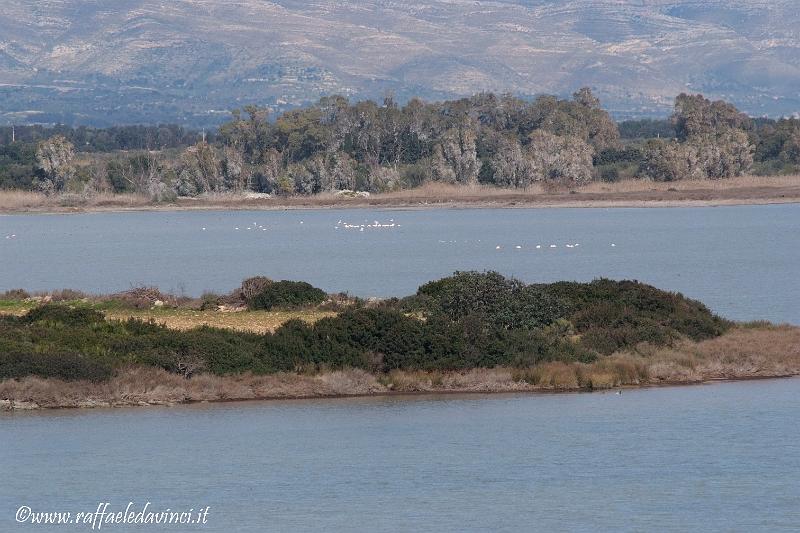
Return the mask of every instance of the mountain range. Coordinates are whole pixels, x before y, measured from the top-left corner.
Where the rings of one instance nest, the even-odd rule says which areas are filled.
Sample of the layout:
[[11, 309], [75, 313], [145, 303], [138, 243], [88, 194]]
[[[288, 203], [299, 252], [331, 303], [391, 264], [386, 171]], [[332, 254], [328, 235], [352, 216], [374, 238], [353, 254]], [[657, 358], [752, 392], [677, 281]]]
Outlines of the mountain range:
[[250, 104], [266, 105], [277, 111], [308, 104], [323, 95], [342, 94], [352, 98], [382, 98], [389, 93], [402, 102], [413, 96], [441, 100], [483, 91], [508, 92], [527, 97], [545, 93], [567, 95], [582, 86], [590, 86], [616, 118], [665, 116], [679, 92], [700, 92], [710, 97], [726, 99], [753, 115], [788, 115], [800, 111], [800, 11], [795, 0], [478, 0], [368, 1], [328, 0], [4, 0], [0, 16], [0, 123], [62, 123], [99, 125], [146, 122], [172, 122], [209, 127], [228, 118], [230, 110]]

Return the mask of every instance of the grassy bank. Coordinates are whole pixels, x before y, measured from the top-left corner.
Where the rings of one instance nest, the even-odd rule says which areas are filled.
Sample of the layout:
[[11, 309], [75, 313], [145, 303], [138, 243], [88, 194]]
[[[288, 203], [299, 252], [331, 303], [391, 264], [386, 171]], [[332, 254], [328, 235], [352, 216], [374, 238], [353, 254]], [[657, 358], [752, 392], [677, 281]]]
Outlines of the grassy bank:
[[18, 409], [171, 405], [190, 402], [306, 398], [377, 395], [403, 393], [516, 392], [603, 390], [616, 387], [637, 387], [702, 383], [715, 380], [751, 379], [800, 375], [800, 327], [762, 325], [757, 327], [738, 327], [716, 339], [695, 343], [687, 342], [673, 348], [653, 351], [619, 353], [594, 363], [545, 363], [523, 368], [482, 368], [459, 371], [396, 371], [386, 374], [375, 374], [359, 369], [347, 369], [309, 374], [285, 372], [267, 375], [239, 374], [234, 376], [200, 375], [189, 380], [161, 369], [141, 366], [126, 367], [108, 381], [100, 382], [45, 379], [33, 376], [0, 381], [0, 409]]
[[89, 296], [71, 291], [32, 296], [15, 290], [0, 297], [0, 407], [8, 408], [146, 404], [265, 398], [287, 398], [415, 392], [491, 392], [551, 390], [594, 390], [615, 387], [791, 375], [800, 373], [800, 328], [762, 324], [737, 325], [716, 316], [699, 302], [634, 281], [597, 280], [591, 283], [526, 284], [494, 273], [465, 272], [425, 284], [407, 298], [370, 302], [325, 293], [307, 284], [252, 278], [227, 295], [205, 295], [201, 298], [177, 298], [148, 288], [108, 296]]
[[175, 202], [153, 203], [143, 196], [130, 194], [50, 195], [25, 191], [0, 191], [0, 213], [120, 211], [129, 210], [263, 210], [297, 208], [365, 208], [484, 207], [648, 207], [759, 204], [800, 202], [800, 176], [780, 176], [768, 177], [744, 176], [722, 180], [656, 182], [645, 180], [627, 180], [614, 183], [596, 182], [573, 188], [558, 188], [536, 185], [523, 189], [509, 189], [480, 185], [457, 186], [440, 183], [430, 183], [418, 188], [371, 195], [367, 197], [351, 197], [326, 193], [309, 196], [279, 196], [266, 198], [235, 194], [214, 194], [193, 198], [178, 198]]

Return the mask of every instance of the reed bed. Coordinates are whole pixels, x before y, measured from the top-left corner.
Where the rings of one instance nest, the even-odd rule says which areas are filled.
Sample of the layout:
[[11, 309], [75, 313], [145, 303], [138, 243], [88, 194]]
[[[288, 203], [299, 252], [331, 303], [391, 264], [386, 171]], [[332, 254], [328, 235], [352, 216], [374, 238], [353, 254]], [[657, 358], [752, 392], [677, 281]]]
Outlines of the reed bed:
[[0, 211], [9, 212], [17, 212], [31, 210], [39, 210], [98, 209], [116, 209], [139, 208], [151, 206], [152, 202], [145, 195], [133, 194], [94, 193], [89, 195], [67, 193], [55, 195], [49, 195], [32, 191], [10, 190], [0, 190]]

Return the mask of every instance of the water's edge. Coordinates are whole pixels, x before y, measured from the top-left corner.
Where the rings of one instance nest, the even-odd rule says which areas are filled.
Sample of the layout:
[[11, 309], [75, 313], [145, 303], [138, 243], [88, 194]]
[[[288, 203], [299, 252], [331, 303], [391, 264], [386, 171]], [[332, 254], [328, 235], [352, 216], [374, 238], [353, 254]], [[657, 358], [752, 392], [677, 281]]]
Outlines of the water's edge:
[[635, 390], [686, 387], [727, 383], [795, 379], [800, 378], [800, 368], [789, 373], [764, 375], [711, 376], [699, 381], [667, 381], [627, 384], [606, 388], [548, 388], [516, 383], [517, 387], [475, 388], [431, 388], [415, 390], [380, 390], [365, 392], [360, 391], [313, 394], [272, 394], [257, 396], [204, 399], [158, 400], [145, 401], [133, 399], [129, 401], [114, 401], [95, 398], [86, 398], [77, 404], [49, 405], [41, 405], [37, 402], [11, 399], [0, 399], [0, 412], [12, 412], [83, 409], [111, 409], [141, 407], [176, 407], [203, 404], [219, 404], [292, 401], [305, 400], [331, 400], [388, 397], [401, 398], [416, 398], [422, 396], [467, 395], [471, 396], [522, 395], [603, 394], [610, 392], [620, 394], [627, 390]]

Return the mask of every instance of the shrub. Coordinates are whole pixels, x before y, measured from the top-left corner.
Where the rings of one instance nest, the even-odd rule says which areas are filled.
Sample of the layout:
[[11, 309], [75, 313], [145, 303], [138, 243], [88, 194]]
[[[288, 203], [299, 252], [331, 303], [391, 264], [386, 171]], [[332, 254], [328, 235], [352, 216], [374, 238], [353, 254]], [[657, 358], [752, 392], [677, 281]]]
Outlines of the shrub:
[[379, 371], [403, 368], [414, 369], [463, 368], [469, 367], [463, 356], [465, 346], [463, 333], [451, 323], [435, 320], [424, 322], [390, 309], [372, 308], [349, 310], [336, 317], [322, 319], [311, 327], [298, 320], [289, 321], [266, 338], [264, 353], [265, 363], [268, 367], [278, 370], [293, 370], [310, 364], [319, 367], [323, 365], [335, 368], [356, 367]]
[[274, 282], [270, 279], [263, 276], [257, 276], [255, 277], [247, 278], [242, 283], [239, 292], [243, 301], [248, 302], [263, 291], [269, 285]]
[[271, 310], [277, 308], [295, 308], [320, 304], [328, 297], [325, 292], [305, 282], [287, 281], [278, 281], [267, 285], [247, 302], [250, 309], [259, 310]]
[[160, 302], [171, 307], [177, 306], [180, 299], [172, 295], [163, 293], [156, 287], [135, 287], [123, 292], [108, 296], [108, 301], [113, 303], [122, 308], [145, 309], [151, 308], [156, 302]]
[[112, 370], [108, 366], [76, 353], [68, 352], [37, 353], [32, 352], [0, 350], [0, 379], [19, 378], [33, 375], [45, 378], [56, 378], [66, 380], [80, 380], [101, 381], [109, 378], [112, 374]]
[[96, 310], [82, 307], [69, 307], [64, 305], [50, 304], [45, 304], [29, 311], [24, 318], [27, 323], [44, 322], [55, 323], [70, 327], [77, 327], [86, 326], [104, 321], [104, 315]]
[[426, 307], [429, 312], [440, 312], [452, 320], [459, 320], [471, 315], [480, 316], [494, 327], [504, 329], [530, 329], [545, 326], [564, 316], [566, 308], [560, 300], [537, 286], [527, 285], [515, 279], [508, 279], [496, 272], [456, 272], [453, 276], [425, 284], [418, 289], [419, 302]]
[[[542, 375], [527, 373], [525, 379], [549, 387], [561, 387], [575, 378], [556, 363], [597, 363], [591, 376], [584, 376], [592, 388], [635, 379], [634, 370], [620, 364], [602, 366], [605, 354], [634, 349], [647, 356], [647, 346], [666, 346], [681, 338], [700, 340], [721, 335], [731, 324], [711, 313], [704, 305], [681, 295], [663, 291], [635, 281], [596, 280], [590, 283], [564, 282], [546, 285], [530, 285], [493, 273], [465, 272], [422, 286], [414, 297], [365, 305], [341, 305], [342, 312], [311, 325], [296, 319], [285, 323], [273, 333], [263, 335], [206, 327], [177, 332], [155, 323], [131, 319], [124, 322], [106, 321], [102, 314], [86, 306], [41, 305], [21, 317], [0, 317], [0, 378], [33, 375], [71, 379], [105, 379], [116, 366], [132, 363], [155, 366], [187, 376], [202, 369], [216, 374], [261, 373], [355, 367], [376, 372], [458, 370], [477, 367], [512, 366], [519, 368], [543, 367]], [[318, 304], [327, 297], [323, 291], [303, 282], [269, 282], [252, 300], [252, 308], [265, 309]], [[207, 295], [203, 298], [210, 306], [220, 301], [216, 295]]]
[[206, 292], [201, 295], [199, 307], [200, 310], [216, 310], [221, 303], [222, 299], [219, 295], [210, 292]]
[[22, 301], [30, 298], [30, 293], [22, 289], [11, 289], [0, 294], [0, 300]]
[[731, 323], [712, 314], [705, 305], [680, 294], [664, 291], [636, 281], [614, 281], [601, 278], [590, 283], [560, 282], [545, 286], [545, 290], [566, 303], [569, 318], [582, 338], [582, 345], [605, 355], [644, 342], [656, 345], [664, 345], [679, 337], [684, 336], [696, 341], [720, 335], [730, 327]]
[[87, 294], [80, 291], [76, 291], [71, 289], [60, 289], [62, 290], [53, 291], [50, 295], [52, 302], [66, 302], [80, 300], [87, 298]]

